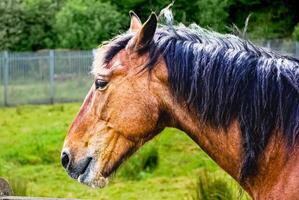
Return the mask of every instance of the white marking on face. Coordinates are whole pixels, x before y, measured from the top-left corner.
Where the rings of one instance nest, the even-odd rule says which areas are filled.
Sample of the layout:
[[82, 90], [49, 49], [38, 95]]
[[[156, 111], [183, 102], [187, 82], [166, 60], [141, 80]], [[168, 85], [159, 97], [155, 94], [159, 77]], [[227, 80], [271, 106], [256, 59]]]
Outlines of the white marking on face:
[[98, 72], [99, 69], [103, 68], [104, 64], [104, 58], [106, 54], [107, 49], [108, 48], [104, 46], [102, 47], [101, 47], [95, 50], [94, 57], [92, 65], [92, 69], [91, 73], [95, 76], [97, 76]]
[[121, 65], [121, 62], [118, 60], [116, 60], [114, 64], [111, 66], [111, 70], [115, 69]]

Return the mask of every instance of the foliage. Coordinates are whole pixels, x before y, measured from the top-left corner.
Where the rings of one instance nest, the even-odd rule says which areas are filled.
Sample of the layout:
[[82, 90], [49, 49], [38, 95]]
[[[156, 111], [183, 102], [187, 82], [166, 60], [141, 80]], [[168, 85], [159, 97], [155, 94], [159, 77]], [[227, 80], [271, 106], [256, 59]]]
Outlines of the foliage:
[[36, 50], [44, 48], [55, 48], [55, 34], [52, 27], [53, 23], [53, 17], [57, 9], [57, 2], [59, 1], [53, 0], [9, 0], [3, 0], [0, 4], [0, 49], [6, 49], [23, 51], [26, 50]]
[[60, 47], [65, 48], [77, 48], [79, 47], [85, 49], [95, 48], [101, 41], [109, 39], [113, 35], [117, 33], [121, 30], [123, 19], [122, 15], [117, 11], [115, 7], [111, 5], [107, 2], [103, 2], [95, 0], [68, 0], [65, 4], [63, 8], [58, 12], [56, 16], [55, 29], [58, 35]]
[[20, 0], [15, 2], [15, 4], [11, 3], [14, 2], [9, 0], [5, 0], [1, 2], [0, 3], [0, 45], [1, 49], [10, 49], [16, 46], [20, 39], [20, 31], [24, 25], [23, 21], [19, 18], [23, 15], [23, 13], [20, 7]]
[[293, 36], [294, 38], [295, 39], [299, 41], [299, 22], [295, 27], [293, 32]]
[[[194, 22], [206, 27], [210, 27], [219, 30], [224, 30], [228, 19], [228, 10], [231, 0], [196, 0], [191, 2], [183, 0], [176, 0], [172, 9], [174, 13], [176, 21], [188, 24]], [[134, 10], [144, 22], [151, 11], [156, 11], [154, 12], [159, 13], [161, 9], [168, 5], [172, 1], [166, 0], [154, 0], [150, 1], [142, 0], [111, 0], [111, 2], [117, 5], [119, 9], [124, 10], [126, 13], [130, 10]]]
[[283, 38], [290, 37], [294, 26], [299, 20], [299, 13], [294, 9], [298, 3], [294, 0], [285, 1], [277, 0], [270, 1], [256, 0], [234, 0], [234, 2], [230, 8], [229, 15], [230, 21], [236, 23], [239, 27], [243, 27], [245, 20], [249, 14], [252, 14], [250, 18], [248, 29], [248, 33], [251, 38], [258, 39], [266, 39]]
[[[95, 47], [112, 36], [128, 28], [129, 21], [128, 10], [134, 10], [144, 22], [152, 11], [158, 12], [172, 1], [168, 0], [90, 0], [86, 1], [82, 0], [2, 0], [0, 3], [0, 50], [12, 50], [23, 51], [27, 50], [31, 51], [48, 48], [58, 48], [89, 49]], [[194, 22], [204, 27], [208, 27], [221, 32], [228, 32], [232, 24], [236, 24], [239, 28], [243, 27], [247, 16], [252, 13], [248, 28], [249, 37], [262, 39], [285, 38], [291, 37], [293, 29], [299, 21], [299, 13], [297, 9], [299, 5], [299, 1], [295, 0], [289, 0], [285, 1], [277, 0], [268, 1], [260, 0], [196, 0], [190, 1], [180, 0], [176, 0], [173, 7], [173, 10], [176, 20], [185, 24], [189, 24]]]

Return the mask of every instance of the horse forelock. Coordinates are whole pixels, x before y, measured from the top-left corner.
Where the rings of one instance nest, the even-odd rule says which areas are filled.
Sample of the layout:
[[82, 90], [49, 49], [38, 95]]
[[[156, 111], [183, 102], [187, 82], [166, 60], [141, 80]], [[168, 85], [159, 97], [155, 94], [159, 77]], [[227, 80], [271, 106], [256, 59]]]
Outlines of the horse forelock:
[[[229, 34], [221, 34], [204, 29], [192, 23], [189, 28], [182, 25], [172, 27], [160, 26], [157, 30], [153, 40], [145, 50], [149, 53], [149, 59], [146, 65], [149, 70], [153, 68], [158, 59], [162, 54], [167, 66], [170, 86], [177, 100], [187, 102], [190, 108], [198, 113], [199, 117], [214, 127], [227, 128], [234, 119], [239, 120], [243, 150], [243, 165], [241, 171], [241, 181], [258, 172], [257, 162], [260, 155], [265, 148], [274, 130], [279, 129], [284, 135], [290, 148], [295, 144], [299, 131], [299, 63], [297, 59], [285, 56], [257, 46], [250, 42]], [[109, 49], [104, 56], [103, 62], [109, 63], [120, 50], [125, 48], [128, 42], [133, 36], [128, 32], [111, 41]]]
[[132, 34], [130, 33], [125, 33], [121, 35], [119, 35], [117, 36], [110, 41], [105, 42], [103, 46], [101, 46], [96, 50], [95, 51], [94, 58], [92, 66], [92, 70], [91, 72], [95, 77], [100, 69], [100, 68], [108, 66], [109, 62], [123, 49], [124, 49], [129, 41], [132, 37]]

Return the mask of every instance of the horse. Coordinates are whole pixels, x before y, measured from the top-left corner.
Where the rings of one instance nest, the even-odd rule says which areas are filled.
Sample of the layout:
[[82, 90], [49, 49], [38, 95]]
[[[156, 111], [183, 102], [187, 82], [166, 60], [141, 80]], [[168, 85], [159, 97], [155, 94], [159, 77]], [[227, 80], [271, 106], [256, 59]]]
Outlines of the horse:
[[159, 24], [157, 14], [152, 13], [143, 25], [135, 12], [130, 12], [130, 27], [128, 31], [115, 37], [97, 48], [92, 66], [93, 83], [83, 103], [66, 136], [61, 156], [62, 165], [71, 177], [88, 186], [102, 188], [106, 186], [110, 175], [129, 157], [147, 142], [156, 136], [166, 127], [174, 127], [183, 131], [209, 155], [212, 159], [241, 185], [253, 199], [299, 199], [299, 153], [297, 137], [299, 133], [299, 60], [256, 46], [250, 41], [231, 34], [222, 34], [202, 28], [195, 24], [188, 26]]

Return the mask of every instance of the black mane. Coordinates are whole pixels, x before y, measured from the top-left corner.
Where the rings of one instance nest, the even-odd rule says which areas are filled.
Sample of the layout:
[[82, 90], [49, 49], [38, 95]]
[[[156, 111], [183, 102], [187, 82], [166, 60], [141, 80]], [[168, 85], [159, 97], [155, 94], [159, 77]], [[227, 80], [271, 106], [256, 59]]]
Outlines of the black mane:
[[[243, 163], [240, 177], [242, 181], [257, 173], [257, 163], [259, 156], [264, 150], [273, 131], [278, 130], [282, 131], [290, 149], [296, 143], [299, 132], [299, 61], [294, 58], [283, 56], [256, 46], [249, 42], [232, 35], [223, 35], [203, 29], [195, 25], [188, 28], [183, 26], [171, 27], [163, 26], [158, 28], [153, 40], [147, 49], [149, 53], [149, 60], [146, 66], [150, 70], [154, 67], [158, 57], [162, 55], [166, 61], [171, 88], [177, 100], [187, 102], [190, 109], [195, 110], [200, 119], [217, 128], [227, 128], [234, 119], [239, 120], [243, 150]], [[126, 46], [132, 35], [128, 33], [120, 36], [111, 42], [111, 47], [105, 58], [105, 62], [109, 62], [118, 52]]]

